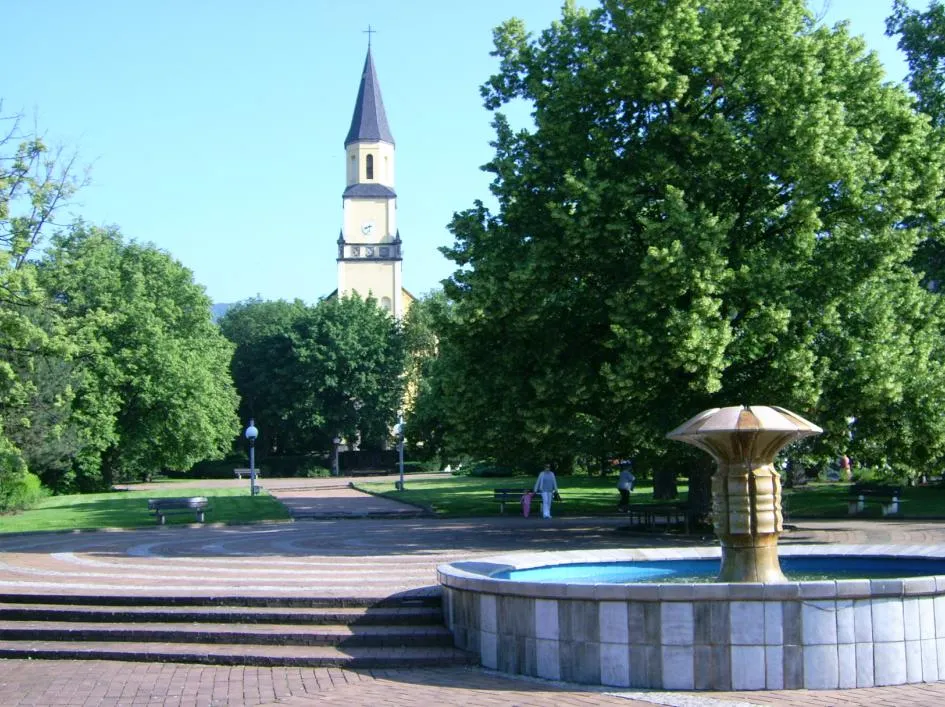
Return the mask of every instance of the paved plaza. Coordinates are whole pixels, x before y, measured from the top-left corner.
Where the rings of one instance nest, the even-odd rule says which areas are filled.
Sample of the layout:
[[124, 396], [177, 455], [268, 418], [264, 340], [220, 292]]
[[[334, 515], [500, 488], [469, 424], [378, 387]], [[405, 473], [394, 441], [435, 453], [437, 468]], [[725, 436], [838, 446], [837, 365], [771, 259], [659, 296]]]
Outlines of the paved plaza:
[[[0, 535], [0, 593], [114, 594], [141, 595], [382, 597], [400, 592], [435, 593], [435, 567], [440, 563], [503, 552], [683, 545], [695, 540], [625, 532], [622, 518], [552, 519], [505, 517], [441, 520], [422, 516], [392, 501], [360, 494], [335, 480], [274, 480], [262, 483], [303, 521], [245, 526], [197, 525], [89, 532]], [[815, 692], [670, 693], [658, 691], [619, 691], [507, 676], [475, 668], [352, 671], [328, 668], [236, 667], [103, 661], [9, 660], [0, 661], [0, 706], [81, 705], [91, 707], [111, 705], [307, 705], [311, 704], [382, 705], [699, 705], [725, 707], [736, 705], [945, 705], [945, 682], [893, 687]], [[781, 542], [920, 545], [945, 543], [945, 523], [890, 521], [870, 522], [852, 520], [800, 522]]]

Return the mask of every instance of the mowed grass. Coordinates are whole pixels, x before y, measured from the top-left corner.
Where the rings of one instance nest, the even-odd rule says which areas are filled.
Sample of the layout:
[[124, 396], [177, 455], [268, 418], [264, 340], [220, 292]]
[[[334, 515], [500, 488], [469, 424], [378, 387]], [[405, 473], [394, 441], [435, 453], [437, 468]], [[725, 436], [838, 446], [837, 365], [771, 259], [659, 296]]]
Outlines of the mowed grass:
[[[406, 491], [400, 492], [393, 488], [393, 481], [358, 483], [359, 489], [429, 509], [443, 517], [499, 516], [499, 504], [493, 500], [493, 489], [515, 489], [524, 491], [533, 487], [535, 478], [528, 476], [486, 478], [460, 477], [425, 480], [406, 478], [405, 483]], [[554, 504], [553, 514], [557, 516], [597, 516], [616, 515], [619, 497], [616, 487], [616, 477], [559, 476], [558, 480], [562, 502]], [[783, 493], [785, 509], [789, 518], [848, 518], [849, 483], [814, 483], [798, 489], [785, 489]], [[938, 486], [903, 487], [898, 518], [945, 518], [945, 487]], [[645, 482], [638, 485], [631, 495], [631, 503], [654, 503], [651, 486]], [[882, 518], [879, 503], [867, 503], [866, 511], [856, 516], [862, 518]], [[686, 500], [688, 487], [683, 483], [678, 486], [678, 503]], [[517, 503], [506, 503], [506, 515], [522, 513]], [[533, 502], [533, 512], [538, 511], [538, 504]]]
[[[0, 533], [83, 530], [148, 527], [156, 524], [154, 515], [147, 510], [148, 498], [206, 496], [210, 502], [206, 523], [242, 524], [269, 521], [286, 521], [290, 519], [284, 507], [264, 492], [252, 498], [247, 488], [179, 488], [172, 482], [163, 487], [147, 491], [120, 491], [96, 494], [54, 496], [42, 500], [34, 509], [0, 516]], [[493, 517], [499, 515], [499, 504], [493, 500], [493, 490], [498, 488], [524, 491], [533, 487], [535, 478], [531, 476], [489, 478], [457, 477], [442, 479], [406, 478], [406, 491], [396, 491], [393, 479], [357, 484], [361, 490], [430, 509], [442, 517]], [[558, 478], [562, 501], [554, 504], [553, 512], [556, 517], [616, 516], [619, 497], [616, 488], [616, 476], [590, 477], [584, 475]], [[848, 518], [849, 483], [815, 483], [796, 490], [788, 489], [784, 492], [786, 518]], [[945, 518], [945, 486], [903, 487], [899, 513], [895, 518]], [[652, 487], [644, 481], [631, 494], [631, 503], [653, 503]], [[167, 515], [168, 525], [183, 525], [195, 522], [194, 514], [188, 512]], [[870, 503], [860, 518], [881, 518], [879, 504]], [[506, 503], [505, 515], [520, 515], [519, 503]], [[686, 500], [687, 487], [680, 484], [678, 501]], [[532, 507], [533, 514], [540, 512], [537, 500]]]
[[[494, 499], [493, 489], [530, 490], [534, 485], [536, 476], [524, 476], [483, 478], [458, 476], [445, 479], [422, 480], [409, 477], [405, 479], [405, 491], [396, 491], [392, 481], [358, 483], [355, 487], [361, 490], [428, 509], [443, 517], [496, 516], [500, 514], [499, 505]], [[618, 515], [617, 476], [591, 477], [582, 476], [558, 476], [558, 484], [562, 500], [553, 504], [553, 515], [558, 516], [589, 516]], [[653, 502], [651, 485], [638, 485], [631, 495], [631, 503]], [[505, 515], [522, 514], [519, 503], [506, 503]], [[540, 513], [540, 502], [536, 499], [532, 505], [532, 513]], [[686, 498], [687, 487], [683, 485], [679, 487], [681, 501]]]
[[[108, 493], [53, 496], [42, 500], [35, 508], [21, 512], [0, 515], [0, 533], [39, 531], [86, 530], [109, 528], [131, 528], [157, 525], [155, 517], [147, 508], [148, 498], [169, 497], [208, 497], [209, 507], [204, 522], [234, 524], [288, 520], [288, 513], [282, 505], [265, 493], [252, 497], [247, 489], [195, 488], [175, 489], [172, 483], [166, 488], [148, 491], [117, 491]], [[169, 514], [166, 518], [167, 525], [196, 523], [192, 511]]]
[[[849, 517], [848, 506], [851, 485], [846, 483], [811, 483], [803, 487], [786, 490], [784, 494], [784, 504], [789, 518], [828, 518]], [[900, 497], [900, 511], [896, 518], [945, 518], [945, 486], [901, 487], [903, 493]], [[881, 508], [878, 502], [868, 498], [865, 511], [855, 516], [859, 518], [882, 518]]]

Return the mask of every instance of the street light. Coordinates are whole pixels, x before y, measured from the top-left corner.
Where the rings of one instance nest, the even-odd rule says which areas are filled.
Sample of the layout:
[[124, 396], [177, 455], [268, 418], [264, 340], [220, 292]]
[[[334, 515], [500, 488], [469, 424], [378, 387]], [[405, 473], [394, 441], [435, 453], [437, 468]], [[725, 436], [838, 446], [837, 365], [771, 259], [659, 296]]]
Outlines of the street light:
[[405, 490], [404, 487], [404, 443], [405, 439], [404, 432], [404, 423], [403, 416], [402, 413], [399, 417], [399, 421], [397, 427], [397, 433], [399, 438], [398, 442], [399, 462], [399, 475], [400, 477], [398, 489], [401, 491]]
[[334, 476], [340, 476], [339, 461], [339, 447], [342, 441], [339, 436], [335, 436], [332, 440], [333, 446], [333, 451], [332, 472]]
[[248, 426], [245, 431], [245, 436], [249, 443], [250, 450], [249, 454], [250, 464], [250, 474], [251, 496], [255, 496], [257, 494], [255, 465], [254, 460], [254, 447], [256, 439], [258, 435], [258, 430], [254, 424], [254, 420], [251, 418]]

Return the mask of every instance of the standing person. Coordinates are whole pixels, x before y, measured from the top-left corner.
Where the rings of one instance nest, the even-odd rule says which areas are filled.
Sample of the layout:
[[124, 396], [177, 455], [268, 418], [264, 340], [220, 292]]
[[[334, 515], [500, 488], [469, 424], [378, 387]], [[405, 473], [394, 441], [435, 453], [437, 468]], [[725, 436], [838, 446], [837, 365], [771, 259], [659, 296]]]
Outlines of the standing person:
[[851, 463], [849, 458], [845, 453], [840, 456], [839, 464], [843, 475], [843, 480], [848, 481], [852, 480]]
[[551, 518], [551, 507], [553, 496], [558, 493], [558, 488], [555, 475], [551, 469], [550, 464], [545, 464], [544, 468], [540, 473], [535, 483], [533, 493], [540, 493], [542, 498], [542, 518]]
[[521, 503], [523, 515], [526, 518], [528, 518], [530, 513], [532, 500], [534, 495], [534, 493], [530, 491], [526, 491], [521, 498]]
[[635, 479], [631, 469], [631, 462], [625, 461], [620, 464], [620, 473], [618, 479], [617, 486], [620, 496], [620, 500], [618, 506], [619, 511], [624, 512], [629, 509], [630, 493], [633, 490]]

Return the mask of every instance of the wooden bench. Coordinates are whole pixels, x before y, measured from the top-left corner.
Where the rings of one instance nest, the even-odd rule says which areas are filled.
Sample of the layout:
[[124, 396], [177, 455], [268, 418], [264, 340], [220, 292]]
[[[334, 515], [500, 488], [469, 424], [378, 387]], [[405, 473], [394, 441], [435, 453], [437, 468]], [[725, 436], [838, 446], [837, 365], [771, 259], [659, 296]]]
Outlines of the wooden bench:
[[875, 502], [880, 504], [882, 515], [884, 516], [898, 513], [901, 493], [901, 487], [892, 485], [862, 483], [851, 486], [848, 501], [848, 515], [854, 515], [864, 511], [868, 502]]
[[168, 514], [194, 512], [197, 522], [203, 523], [205, 518], [205, 511], [210, 507], [207, 497], [184, 497], [182, 498], [160, 498], [148, 500], [148, 510], [155, 514], [158, 524], [164, 525]]
[[[529, 491], [529, 489], [494, 489], [494, 501], [499, 503], [500, 513], [504, 514], [506, 503], [512, 503], [519, 504], [523, 495]], [[540, 503], [540, 496], [537, 497]]]
[[[234, 475], [238, 478], [242, 480], [243, 476], [251, 476], [251, 470], [246, 468], [235, 468], [234, 471]], [[261, 477], [261, 473], [260, 469], [256, 469], [255, 474], [257, 479]]]
[[627, 513], [631, 525], [642, 525], [648, 530], [655, 530], [657, 519], [664, 519], [667, 526], [679, 523], [684, 524], [686, 534], [690, 533], [690, 522], [693, 515], [687, 504], [683, 503], [654, 503], [652, 504], [630, 504], [627, 509]]

